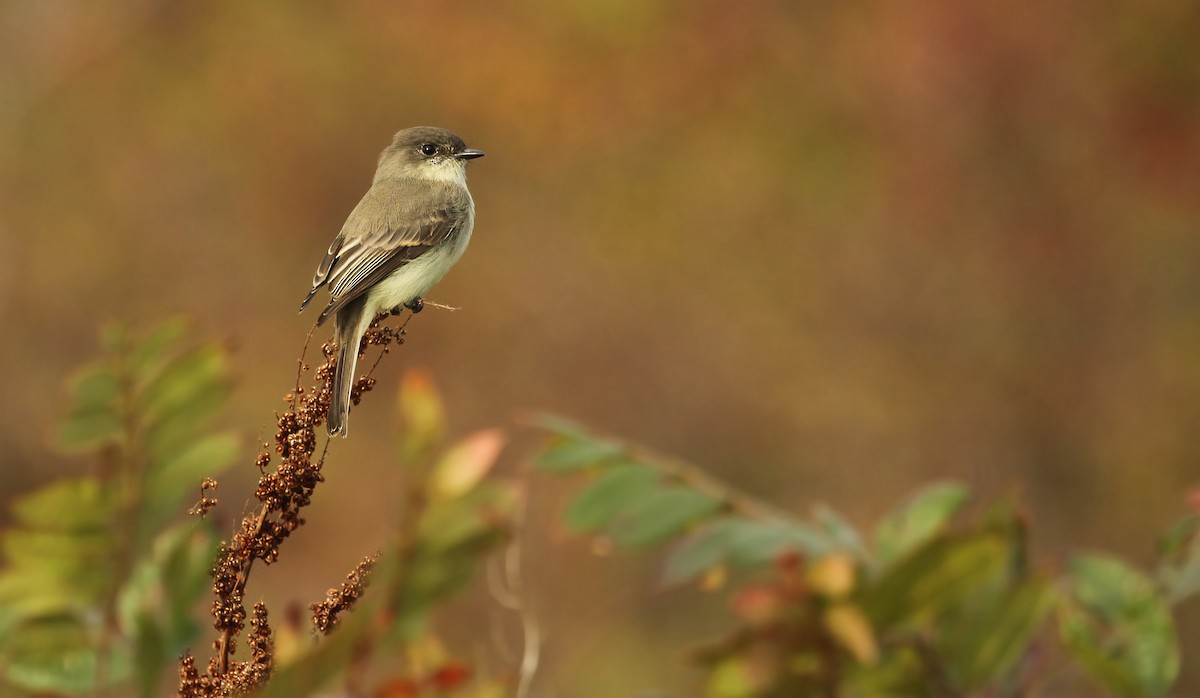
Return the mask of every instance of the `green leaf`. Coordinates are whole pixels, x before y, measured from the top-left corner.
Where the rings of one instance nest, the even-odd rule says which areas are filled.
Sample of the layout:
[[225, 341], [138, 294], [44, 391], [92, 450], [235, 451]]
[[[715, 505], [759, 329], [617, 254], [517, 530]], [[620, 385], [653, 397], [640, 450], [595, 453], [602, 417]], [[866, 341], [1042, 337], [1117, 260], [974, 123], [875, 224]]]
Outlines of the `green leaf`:
[[502, 540], [501, 536], [493, 535], [486, 540], [487, 544], [470, 551], [461, 550], [448, 554], [423, 551], [415, 557], [406, 575], [400, 607], [403, 616], [424, 617], [437, 602], [461, 591], [474, 577], [480, 565], [480, 556]]
[[1070, 562], [1070, 601], [1060, 606], [1060, 633], [1066, 645], [1084, 666], [1107, 687], [1121, 695], [1153, 698], [1167, 695], [1179, 671], [1179, 649], [1174, 626], [1168, 607], [1148, 577], [1118, 559], [1104, 555], [1079, 555]]
[[1010, 552], [1010, 543], [1003, 537], [991, 532], [952, 536], [946, 535], [934, 539], [893, 565], [867, 589], [863, 602], [874, 627], [883, 631], [895, 625], [933, 617], [954, 607], [978, 588], [993, 581], [1005, 570]]
[[140, 615], [148, 613], [157, 618], [169, 641], [178, 641], [178, 635], [192, 626], [190, 615], [192, 603], [211, 587], [211, 567], [218, 546], [211, 525], [207, 520], [191, 519], [178, 525], [164, 530], [153, 539], [152, 548], [138, 563], [118, 595], [118, 612], [123, 624], [132, 625]]
[[218, 542], [210, 520], [192, 519], [162, 533], [153, 543], [153, 561], [161, 570], [161, 581], [165, 588], [167, 599], [166, 609], [158, 609], [160, 613], [166, 610], [168, 640], [180, 647], [194, 635], [195, 625], [191, 612], [195, 601], [211, 589], [211, 570], [218, 548]]
[[842, 515], [828, 505], [818, 504], [814, 510], [815, 516], [822, 529], [837, 546], [853, 555], [857, 560], [865, 560], [867, 556], [867, 551], [860, 534]]
[[[95, 692], [95, 679], [102, 675], [105, 680], [104, 686], [117, 686], [129, 678], [131, 665], [129, 654], [123, 646], [116, 644], [103, 656], [90, 643], [95, 631], [94, 622], [100, 620], [77, 616], [61, 615], [34, 619], [26, 623], [9, 638], [4, 648], [5, 658], [2, 675], [6, 683], [34, 693], [60, 695], [77, 695]], [[97, 671], [99, 666], [104, 666], [103, 674]]]
[[542, 470], [564, 472], [611, 464], [625, 456], [625, 448], [621, 444], [609, 441], [588, 439], [584, 440], [558, 438], [549, 443], [535, 461], [535, 465]]
[[1200, 532], [1200, 515], [1190, 514], [1172, 525], [1165, 534], [1161, 537], [1159, 546], [1161, 556], [1172, 557], [1186, 552], [1188, 548], [1192, 546]]
[[77, 587], [38, 570], [16, 570], [10, 569], [0, 573], [0, 648], [4, 647], [8, 638], [16, 633], [27, 624], [39, 619], [60, 617], [81, 618], [91, 611], [88, 605], [95, 600], [92, 596], [81, 594]]
[[203, 478], [218, 476], [232, 465], [240, 447], [239, 441], [232, 433], [219, 433], [198, 439], [172, 458], [160, 464], [155, 464], [148, 474], [141, 513], [142, 530], [147, 533], [156, 531], [166, 522], [185, 511], [188, 502], [199, 497], [200, 484]]
[[225, 383], [213, 383], [208, 385], [191, 399], [171, 412], [158, 415], [152, 421], [148, 418], [145, 422], [150, 425], [145, 440], [145, 450], [153, 460], [161, 460], [186, 447], [200, 428], [225, 404], [230, 387]]
[[152, 695], [163, 672], [197, 635], [198, 627], [192, 617], [195, 603], [211, 586], [210, 570], [217, 546], [211, 525], [206, 520], [189, 520], [181, 525], [165, 530], [154, 539], [152, 552], [140, 561], [124, 584], [117, 598], [118, 617], [131, 638], [135, 674], [142, 689], [141, 695]]
[[106, 530], [89, 533], [68, 533], [22, 529], [10, 529], [4, 533], [3, 543], [5, 555], [10, 565], [15, 568], [28, 567], [64, 576], [74, 582], [90, 576], [102, 574], [113, 562], [113, 549], [116, 543]]
[[418, 528], [414, 552], [406, 568], [399, 571], [403, 578], [396, 579], [397, 570], [386, 555], [372, 576], [383, 581], [383, 593], [396, 608], [397, 618], [384, 638], [400, 637], [410, 639], [421, 631], [425, 618], [437, 602], [459, 591], [474, 577], [484, 557], [509, 537], [513, 516], [519, 501], [519, 491], [508, 483], [484, 482], [453, 499], [434, 500], [423, 514]]
[[1188, 516], [1172, 527], [1164, 537], [1160, 545], [1162, 561], [1157, 571], [1157, 576], [1166, 590], [1169, 603], [1175, 605], [1195, 595], [1200, 589], [1200, 516]]
[[429, 373], [421, 370], [409, 370], [404, 374], [399, 395], [398, 408], [401, 424], [401, 448], [405, 463], [416, 463], [429, 456], [441, 441], [445, 427], [445, 412], [440, 395]]
[[422, 516], [418, 530], [418, 542], [425, 549], [442, 553], [458, 549], [474, 550], [489, 544], [491, 540], [507, 531], [511, 515], [516, 508], [518, 497], [515, 488], [497, 483], [485, 483], [453, 499], [433, 500]]
[[52, 531], [71, 532], [108, 531], [113, 513], [113, 503], [110, 489], [91, 477], [60, 480], [19, 498], [12, 505], [12, 512], [17, 522], [26, 527]]
[[[194, 521], [158, 535], [153, 550], [146, 546], [187, 490], [198, 486], [199, 472], [210, 476], [229, 464], [236, 444], [226, 435], [198, 439], [199, 422], [221, 404], [227, 391], [225, 352], [213, 345], [174, 355], [174, 346], [184, 331], [178, 321], [162, 326], [134, 345], [120, 326], [105, 331], [103, 341], [111, 356], [80, 371], [71, 382], [72, 409], [58, 430], [59, 442], [69, 450], [101, 449], [107, 481], [92, 477], [64, 480], [16, 500], [11, 511], [14, 526], [2, 536], [7, 567], [0, 574], [0, 683], [55, 695], [77, 693], [129, 693], [136, 662], [144, 696], [158, 688], [157, 675], [195, 633], [194, 601], [209, 589], [214, 540], [210, 522]], [[117, 515], [140, 517], [145, 534], [116, 538]], [[119, 620], [119, 634], [101, 624], [115, 611]], [[168, 512], [145, 518], [155, 506]], [[91, 686], [96, 677], [104, 677], [105, 686]], [[116, 596], [118, 608], [104, 608]]]
[[139, 614], [132, 625], [134, 679], [138, 688], [137, 695], [147, 698], [154, 696], [161, 683], [162, 674], [168, 663], [175, 663], [178, 650], [174, 649], [153, 616], [149, 614]]
[[748, 657], [732, 656], [719, 662], [712, 670], [707, 680], [707, 694], [713, 698], [751, 698], [762, 695], [776, 677], [769, 672], [765, 672], [755, 666]]
[[740, 567], [752, 567], [772, 563], [785, 553], [796, 552], [811, 557], [824, 556], [839, 549], [838, 544], [816, 527], [803, 522], [732, 520], [728, 534], [729, 549], [728, 562]]
[[115, 403], [121, 392], [118, 378], [107, 364], [98, 363], [86, 367], [75, 374], [71, 381], [71, 390], [73, 402], [73, 411], [84, 413], [115, 410]]
[[609, 525], [609, 532], [617, 546], [628, 548], [646, 546], [660, 542], [675, 535], [694, 523], [718, 511], [724, 505], [722, 500], [683, 486], [661, 487], [657, 492], [642, 498], [626, 509]]
[[227, 386], [224, 379], [227, 365], [227, 355], [221, 347], [211, 344], [197, 347], [179, 356], [166, 365], [161, 373], [147, 385], [141, 397], [140, 412], [147, 423], [157, 423], [164, 419], [195, 422], [211, 413], [213, 406], [221, 404], [227, 392]]
[[737, 520], [730, 518], [722, 518], [704, 525], [693, 532], [672, 549], [665, 560], [660, 579], [663, 586], [674, 586], [688, 582], [725, 563], [730, 547], [730, 533]]
[[1044, 578], [1030, 578], [1015, 586], [1004, 588], [993, 594], [986, 594], [963, 616], [941, 626], [938, 643], [959, 684], [973, 693], [988, 684], [1011, 678], [1021, 659], [1030, 651], [1033, 638], [1042, 627], [1056, 600], [1053, 588]]
[[71, 414], [58, 428], [55, 441], [59, 449], [68, 453], [87, 451], [105, 444], [118, 442], [123, 438], [124, 424], [120, 415], [109, 411], [92, 412]]
[[3, 677], [7, 683], [30, 692], [44, 692], [60, 694], [82, 694], [94, 690], [96, 658], [89, 641], [91, 631], [78, 616], [59, 615], [32, 619], [26, 622], [9, 637], [4, 647]]
[[577, 422], [552, 414], [541, 413], [534, 415], [531, 421], [534, 426], [551, 432], [557, 436], [572, 440], [591, 441], [596, 439], [595, 435], [589, 430]]
[[116, 613], [122, 626], [129, 627], [136, 623], [137, 618], [145, 612], [147, 608], [158, 606], [163, 602], [161, 574], [157, 561], [148, 558], [139, 562], [130, 572], [116, 598]]
[[[171, 459], [181, 452], [187, 450], [205, 422], [206, 414], [197, 414], [195, 419], [186, 417], [180, 419], [170, 414], [150, 425], [142, 441], [142, 445], [149, 461], [154, 465]], [[192, 410], [215, 412], [223, 403], [225, 396], [218, 393], [210, 393], [203, 404], [191, 403]]]
[[969, 498], [969, 491], [961, 484], [949, 482], [933, 484], [924, 488], [897, 510], [888, 515], [877, 527], [874, 538], [875, 555], [880, 565], [886, 566], [923, 544], [938, 533]]
[[567, 527], [576, 532], [591, 532], [602, 527], [638, 500], [656, 491], [660, 477], [658, 473], [645, 466], [633, 464], [623, 464], [604, 471], [599, 477], [575, 497], [564, 516]]
[[1145, 694], [1122, 657], [1104, 648], [1104, 639], [1085, 609], [1068, 600], [1059, 605], [1058, 614], [1059, 635], [1065, 645], [1081, 666], [1114, 695], [1129, 698], [1139, 698]]
[[188, 328], [186, 320], [180, 317], [167, 320], [149, 332], [130, 352], [130, 362], [133, 372], [140, 375], [152, 375], [161, 370], [163, 362], [169, 349], [183, 338]]
[[1179, 562], [1174, 566], [1166, 567], [1160, 571], [1160, 575], [1169, 593], [1169, 603], [1177, 604], [1195, 595], [1200, 589], [1200, 535], [1191, 542], [1191, 543]]
[[683, 583], [696, 578], [708, 570], [723, 564], [744, 568], [751, 568], [770, 564], [789, 552], [813, 558], [821, 557], [842, 549], [839, 543], [817, 528], [802, 522], [768, 522], [725, 516], [702, 526], [673, 549], [666, 559], [661, 578], [663, 584], [669, 586]]

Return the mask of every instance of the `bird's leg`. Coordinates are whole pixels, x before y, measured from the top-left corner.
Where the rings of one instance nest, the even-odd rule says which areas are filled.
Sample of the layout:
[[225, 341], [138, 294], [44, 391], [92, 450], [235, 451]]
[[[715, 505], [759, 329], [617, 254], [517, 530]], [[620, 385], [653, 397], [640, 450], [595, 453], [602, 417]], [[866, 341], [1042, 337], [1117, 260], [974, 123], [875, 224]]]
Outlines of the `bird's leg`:
[[421, 312], [425, 306], [422, 298], [418, 296], [403, 305], [415, 314]]

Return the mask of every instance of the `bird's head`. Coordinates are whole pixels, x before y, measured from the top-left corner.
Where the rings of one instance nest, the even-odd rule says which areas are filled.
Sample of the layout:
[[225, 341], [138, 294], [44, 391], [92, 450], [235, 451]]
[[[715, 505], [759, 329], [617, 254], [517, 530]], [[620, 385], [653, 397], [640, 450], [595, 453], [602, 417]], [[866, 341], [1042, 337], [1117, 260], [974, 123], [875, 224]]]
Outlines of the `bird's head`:
[[465, 168], [467, 161], [485, 155], [482, 151], [468, 148], [462, 138], [445, 129], [433, 127], [415, 127], [402, 130], [395, 135], [392, 143], [381, 154], [377, 176], [382, 175], [400, 176], [443, 181], [465, 183]]

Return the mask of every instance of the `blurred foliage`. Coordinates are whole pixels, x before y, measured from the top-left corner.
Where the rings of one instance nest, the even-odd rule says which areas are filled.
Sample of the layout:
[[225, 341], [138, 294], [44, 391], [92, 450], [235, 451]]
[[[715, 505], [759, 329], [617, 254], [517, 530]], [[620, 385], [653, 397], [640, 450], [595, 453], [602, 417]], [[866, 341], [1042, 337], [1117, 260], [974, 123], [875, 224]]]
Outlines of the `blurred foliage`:
[[1110, 696], [1153, 698], [1169, 695], [1181, 665], [1172, 605], [1195, 593], [1199, 517], [1190, 515], [1170, 537], [1159, 570], [1145, 573], [1109, 554], [1073, 554], [1063, 574], [1031, 559], [1027, 519], [1012, 500], [999, 500], [970, 513], [968, 488], [955, 483], [930, 484], [888, 514], [869, 534], [856, 530], [831, 508], [818, 506], [809, 520], [758, 503], [689, 465], [594, 433], [555, 417], [538, 422], [554, 434], [535, 461], [542, 470], [586, 475], [589, 483], [572, 498], [563, 519], [574, 531], [601, 536], [619, 548], [668, 545], [660, 576], [664, 585], [697, 584], [712, 591], [736, 582], [731, 598], [733, 627], [724, 638], [693, 651], [694, 660], [706, 671], [705, 694], [717, 698], [750, 698], [818, 696], [1059, 696], [1061, 674], [1069, 670], [1085, 673]]
[[422, 372], [409, 372], [399, 394], [399, 450], [404, 456], [405, 482], [397, 497], [398, 520], [391, 538], [371, 576], [371, 591], [327, 637], [277, 659], [279, 667], [259, 695], [266, 698], [306, 695], [340, 677], [350, 687], [361, 686], [373, 662], [384, 668], [372, 695], [386, 697], [451, 696], [481, 698], [505, 695], [506, 680], [472, 676], [470, 667], [448, 655], [426, 623], [432, 611], [469, 583], [490, 552], [509, 537], [520, 496], [515, 484], [498, 477], [488, 477], [506, 441], [499, 429], [483, 430], [450, 445], [444, 444], [444, 408], [430, 378]]
[[[105, 358], [80, 370], [72, 380], [72, 408], [57, 432], [61, 449], [91, 457], [96, 465], [88, 476], [64, 478], [13, 501], [13, 525], [4, 532], [5, 566], [0, 574], [0, 695], [161, 695], [164, 673], [197, 638], [196, 603], [209, 588], [219, 538], [207, 517], [178, 522], [189, 498], [201, 498], [200, 484], [228, 469], [239, 446], [233, 435], [206, 429], [228, 394], [227, 353], [216, 344], [189, 345], [184, 323], [174, 320], [138, 337], [117, 326], [104, 332]], [[330, 592], [329, 636], [316, 643], [316, 635], [286, 622], [266, 642], [266, 660], [276, 671], [263, 696], [303, 696], [340, 676], [361, 682], [373, 655], [390, 656], [375, 696], [451, 695], [484, 698], [503, 695], [509, 679], [474, 676], [470, 668], [447, 654], [425, 623], [434, 608], [465, 586], [488, 553], [507, 538], [520, 496], [515, 484], [489, 476], [506, 439], [498, 429], [483, 430], [449, 445], [444, 443], [444, 409], [429, 378], [413, 372], [400, 393], [400, 451], [408, 468], [392, 543], [342, 588], [359, 597], [369, 584], [377, 590], [343, 618], [353, 604]]]
[[3, 533], [5, 566], [0, 572], [0, 679], [7, 688], [42, 695], [100, 694], [119, 689], [125, 695], [156, 696], [163, 673], [198, 632], [192, 606], [209, 585], [208, 574], [217, 545], [213, 527], [205, 520], [178, 521], [190, 497], [198, 497], [201, 478], [219, 474], [231, 464], [239, 443], [231, 433], [211, 431], [210, 424], [229, 392], [226, 350], [215, 344], [194, 345], [184, 340], [185, 324], [172, 320], [139, 337], [116, 325], [103, 332], [104, 358], [81, 369], [71, 380], [72, 408], [56, 434], [60, 449], [91, 459], [89, 475], [61, 479], [13, 501], [11, 526]]
[[[696, 467], [557, 418], [542, 417], [536, 423], [552, 435], [533, 460], [541, 471], [587, 478], [562, 515], [567, 528], [621, 549], [666, 548], [658, 579], [667, 588], [694, 585], [710, 592], [727, 591], [731, 616], [721, 637], [691, 649], [690, 657], [703, 673], [701, 692], [713, 698], [794, 698], [802, 696], [1055, 696], [1065, 674], [1085, 677], [1106, 694], [1123, 698], [1160, 698], [1169, 695], [1181, 671], [1174, 609], [1200, 588], [1200, 516], [1189, 516], [1164, 536], [1159, 564], [1148, 572], [1105, 552], [1072, 554], [1061, 572], [1033, 557], [1028, 519], [1012, 499], [976, 503], [965, 485], [932, 483], [883, 516], [871, 531], [859, 530], [832, 507], [818, 504], [807, 518], [751, 498]], [[12, 526], [4, 533], [5, 568], [0, 573], [0, 663], [6, 695], [158, 694], [167, 668], [195, 637], [194, 604], [209, 585], [217, 538], [206, 518], [177, 523], [190, 489], [227, 468], [238, 447], [234, 438], [207, 428], [228, 393], [225, 351], [213, 344], [189, 345], [183, 323], [174, 320], [136, 338], [118, 327], [104, 333], [105, 358], [80, 370], [72, 380], [72, 406], [58, 433], [59, 447], [94, 458], [92, 475], [63, 479], [14, 501]], [[270, 631], [265, 604], [255, 604], [255, 632], [247, 637], [271, 673], [261, 697], [308, 695], [339, 681], [348, 695], [478, 698], [528, 694], [540, 642], [516, 589], [492, 589], [493, 601], [523, 615], [525, 656], [518, 670], [490, 672], [449, 652], [429, 620], [512, 535], [525, 503], [518, 483], [492, 473], [508, 439], [499, 429], [485, 429], [447, 444], [446, 411], [429, 375], [409, 371], [398, 395], [397, 445], [405, 471], [388, 545], [366, 558], [323, 603], [313, 604], [315, 633], [290, 620]], [[194, 674], [185, 695], [226, 695], [203, 687]], [[519, 578], [509, 551], [505, 578]]]
[[[270, 3], [101, 0], [87, 3], [0, 1], [0, 308], [6, 399], [0, 402], [0, 508], [65, 471], [70, 460], [45, 457], [41, 439], [62, 408], [53, 386], [87, 351], [94, 327], [64, 320], [82, 309], [133, 319], [183, 311], [237, 340], [245, 398], [229, 405], [236, 422], [258, 433], [310, 318], [293, 314], [318, 258], [368, 184], [375, 157], [396, 128], [421, 123], [446, 125], [489, 153], [470, 177], [480, 216], [470, 251], [431, 297], [463, 311], [423, 315], [404, 362], [431, 367], [464, 430], [531, 406], [554, 410], [709, 466], [725, 480], [800, 512], [813, 499], [835, 502], [848, 520], [870, 523], [923, 481], [957, 479], [983, 498], [1020, 484], [1023, 503], [1037, 516], [1036, 553], [1055, 560], [1074, 546], [1100, 547], [1146, 567], [1151, 537], [1175, 518], [1200, 462], [1200, 195], [1200, 3], [1183, 1], [837, 2], [678, 0]], [[600, 561], [574, 549], [563, 564], [538, 565], [535, 584], [556, 636], [578, 638], [547, 653], [539, 676], [558, 693], [590, 698], [637, 694], [644, 684], [682, 691], [664, 656], [714, 610], [704, 595], [650, 593], [640, 555]], [[383, 538], [396, 490], [337, 484], [324, 490], [301, 546], [337, 552], [348, 535]], [[337, 553], [305, 555], [255, 588], [269, 601], [316, 598], [353, 563]], [[360, 435], [340, 447], [373, 481], [390, 477], [396, 462], [379, 456], [388, 411], [363, 410]], [[564, 559], [549, 496], [530, 503], [532, 558]], [[1200, 611], [1184, 608], [1181, 695], [1200, 695]], [[1173, 593], [1195, 585], [1200, 569], [1185, 543], [1168, 554]], [[469, 607], [442, 629], [468, 635], [477, 618]], [[392, 383], [400, 362], [384, 362], [379, 383]]]
[[[427, 374], [412, 371], [404, 381], [397, 404], [400, 417], [397, 448], [404, 466], [404, 485], [395, 495], [396, 519], [383, 549], [364, 557], [338, 588], [328, 590], [324, 601], [312, 604], [312, 631], [305, 634], [294, 620], [267, 631], [265, 603], [256, 604], [258, 639], [252, 630], [245, 639], [252, 645], [252, 662], [224, 670], [215, 656], [204, 673], [190, 654], [181, 661], [179, 695], [190, 697], [230, 696], [250, 691], [263, 698], [306, 696], [340, 679], [347, 694], [369, 694], [394, 697], [447, 696], [482, 698], [505, 695], [510, 677], [486, 678], [447, 653], [427, 622], [435, 610], [467, 586], [493, 550], [508, 539], [521, 497], [514, 483], [488, 476], [503, 449], [506, 436], [497, 429], [487, 429], [446, 445], [443, 403]], [[241, 629], [226, 636], [226, 642], [234, 642]], [[361, 536], [342, 545], [361, 543]]]

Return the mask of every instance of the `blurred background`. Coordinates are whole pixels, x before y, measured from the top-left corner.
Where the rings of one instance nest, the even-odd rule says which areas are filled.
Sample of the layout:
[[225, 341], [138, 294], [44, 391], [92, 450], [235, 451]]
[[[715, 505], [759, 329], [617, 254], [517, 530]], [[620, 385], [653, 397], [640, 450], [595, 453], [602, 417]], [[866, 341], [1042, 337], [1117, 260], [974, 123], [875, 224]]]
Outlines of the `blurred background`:
[[[324, 250], [369, 183], [378, 152], [402, 126], [445, 125], [488, 154], [469, 171], [479, 216], [470, 252], [427, 298], [462, 310], [428, 310], [412, 322], [408, 342], [381, 366], [379, 390], [354, 414], [351, 439], [335, 444], [316, 503], [277, 567], [257, 575], [251, 596], [310, 603], [383, 538], [396, 513], [393, 390], [406, 366], [429, 369], [444, 392], [456, 435], [498, 424], [513, 428], [508, 468], [517, 469], [533, 438], [513, 423], [527, 409], [554, 411], [701, 464], [744, 490], [797, 511], [827, 501], [864, 528], [924, 481], [960, 478], [988, 497], [1017, 492], [1032, 517], [1039, 554], [1052, 566], [1070, 549], [1105, 547], [1143, 564], [1153, 559], [1157, 534], [1186, 512], [1200, 453], [1200, 4], [1179, 0], [1141, 2], [728, 2], [640, 0], [289, 3], [14, 0], [0, 3], [0, 364], [6, 367], [0, 411], [0, 502], [83, 464], [52, 452], [48, 437], [66, 407], [65, 378], [98, 353], [98, 324], [116, 318], [143, 327], [178, 313], [234, 346], [238, 386], [229, 420], [247, 435], [245, 467], [221, 482], [231, 521], [254, 478], [255, 442], [268, 437], [314, 313], [295, 313]], [[527, 539], [526, 591], [548, 636], [537, 686], [547, 696], [688, 695], [682, 648], [712, 633], [722, 606], [698, 592], [658, 592], [654, 555], [600, 559], [556, 525], [567, 485], [534, 479]], [[448, 627], [465, 656], [491, 644], [486, 599]], [[1185, 694], [1200, 692], [1200, 612], [1184, 608]]]

